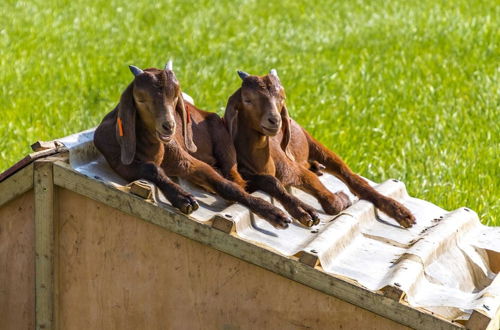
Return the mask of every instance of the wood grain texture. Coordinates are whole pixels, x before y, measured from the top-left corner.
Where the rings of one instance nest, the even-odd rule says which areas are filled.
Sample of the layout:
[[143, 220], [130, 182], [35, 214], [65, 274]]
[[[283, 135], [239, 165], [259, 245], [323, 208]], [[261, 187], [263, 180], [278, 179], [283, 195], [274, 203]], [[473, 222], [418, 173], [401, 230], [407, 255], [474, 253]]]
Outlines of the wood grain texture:
[[340, 329], [408, 329], [402, 325], [253, 265], [181, 236], [69, 191], [61, 189], [58, 193], [60, 221], [60, 260], [59, 267], [60, 291], [60, 326], [64, 329], [282, 329]]
[[24, 168], [20, 170], [16, 173], [11, 175], [8, 180], [0, 181], [0, 206], [12, 200], [29, 190], [33, 187], [33, 165], [29, 165]]
[[0, 330], [15, 329], [33, 329], [35, 325], [35, 302], [34, 289], [35, 285], [34, 268], [34, 221], [33, 210], [34, 200], [33, 189], [0, 207]]
[[52, 165], [54, 164], [49, 160], [39, 160], [34, 163], [34, 187], [35, 197], [34, 201], [35, 209], [35, 294], [36, 326], [37, 329], [52, 329], [54, 326], [54, 224], [54, 191]]

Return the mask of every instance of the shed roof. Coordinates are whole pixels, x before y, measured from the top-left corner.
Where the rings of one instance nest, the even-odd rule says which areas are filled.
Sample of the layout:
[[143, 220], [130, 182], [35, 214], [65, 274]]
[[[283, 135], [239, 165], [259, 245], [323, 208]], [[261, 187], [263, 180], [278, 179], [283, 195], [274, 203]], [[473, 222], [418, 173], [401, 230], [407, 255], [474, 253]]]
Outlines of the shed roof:
[[[460, 208], [450, 212], [428, 202], [408, 196], [404, 183], [396, 180], [389, 180], [379, 184], [369, 181], [380, 192], [398, 200], [411, 210], [417, 218], [417, 224], [409, 229], [400, 228], [395, 221], [373, 207], [371, 203], [356, 198], [341, 181], [330, 175], [326, 174], [319, 178], [331, 191], [343, 191], [353, 200], [353, 205], [336, 216], [324, 215], [318, 202], [311, 196], [302, 191], [292, 188], [293, 194], [318, 209], [321, 215], [321, 223], [309, 229], [295, 223], [285, 230], [276, 229], [241, 205], [230, 203], [183, 180], [179, 182], [199, 200], [200, 208], [188, 216], [183, 216], [183, 220], [213, 225], [216, 219], [226, 220], [234, 225], [228, 235], [233, 235], [256, 247], [286, 258], [296, 259], [336, 279], [340, 279], [372, 292], [382, 292], [387, 296], [414, 307], [425, 310], [449, 321], [463, 321], [469, 319], [472, 311], [478, 311], [492, 319], [499, 316], [500, 302], [500, 284], [499, 267], [491, 263], [492, 258], [500, 258], [500, 227], [488, 227], [481, 224], [476, 213], [467, 208]], [[69, 151], [69, 165], [75, 171], [91, 179], [123, 191], [130, 191], [130, 185], [111, 170], [92, 142], [94, 129], [55, 140]], [[154, 193], [151, 202], [166, 211], [178, 213], [155, 187], [148, 183]], [[279, 203], [261, 192], [255, 194], [281, 207]], [[290, 269], [292, 277], [296, 270]], [[300, 282], [308, 282], [306, 277]], [[311, 282], [318, 280], [311, 277]]]
[[[201, 208], [186, 217], [196, 222], [209, 222], [216, 216], [232, 220], [235, 225], [235, 234], [241, 238], [287, 257], [294, 256], [315, 259], [326, 273], [345, 278], [373, 291], [391, 288], [404, 293], [404, 299], [412, 306], [424, 308], [449, 320], [467, 320], [472, 310], [479, 310], [493, 318], [500, 305], [500, 280], [496, 274], [499, 269], [491, 270], [487, 251], [500, 252], [500, 227], [488, 227], [481, 224], [476, 213], [465, 207], [449, 212], [429, 202], [408, 196], [404, 183], [396, 180], [389, 180], [379, 184], [369, 181], [376, 190], [401, 202], [415, 214], [418, 223], [410, 229], [403, 229], [392, 219], [377, 209], [368, 201], [358, 200], [340, 180], [326, 173], [319, 179], [332, 191], [343, 191], [351, 198], [353, 205], [336, 216], [326, 215], [315, 198], [298, 189], [292, 188], [292, 194], [319, 210], [321, 223], [308, 229], [294, 222], [287, 230], [278, 230], [240, 204], [232, 204], [181, 179], [180, 183], [198, 199]], [[88, 176], [111, 184], [123, 190], [127, 183], [110, 169], [103, 157], [92, 144], [93, 129], [57, 140], [69, 149], [70, 165], [77, 171]], [[171, 207], [161, 192], [153, 187], [155, 201], [161, 207]], [[264, 193], [256, 192], [254, 194], [282, 207], [279, 203]]]

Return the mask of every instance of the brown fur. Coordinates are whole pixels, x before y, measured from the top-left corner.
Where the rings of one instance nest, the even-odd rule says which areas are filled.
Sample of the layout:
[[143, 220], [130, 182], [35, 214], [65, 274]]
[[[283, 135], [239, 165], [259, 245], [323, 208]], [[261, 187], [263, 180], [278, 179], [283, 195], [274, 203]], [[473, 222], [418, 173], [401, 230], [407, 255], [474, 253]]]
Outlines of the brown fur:
[[263, 76], [253, 76], [239, 73], [243, 80], [242, 85], [229, 99], [224, 117], [237, 150], [238, 168], [248, 182], [249, 189], [260, 189], [269, 193], [282, 202], [291, 215], [307, 226], [318, 223], [317, 213], [309, 207], [286, 192], [284, 187], [295, 186], [315, 196], [328, 214], [336, 214], [351, 205], [345, 193], [332, 193], [322, 184], [315, 173], [325, 170], [345, 182], [351, 191], [361, 198], [367, 200], [396, 220], [402, 227], [411, 227], [415, 222], [415, 218], [406, 207], [394, 200], [379, 193], [358, 175], [354, 173], [339, 157], [316, 140], [296, 122], [289, 117], [285, 102], [285, 92], [276, 74], [270, 74]]
[[[268, 202], [250, 195], [244, 190], [245, 182], [237, 171], [236, 160], [236, 152], [221, 118], [215, 114], [201, 110], [183, 100], [181, 90], [172, 70], [162, 70], [151, 68], [136, 75], [134, 81], [126, 88], [117, 107], [106, 116], [95, 132], [94, 143], [104, 156], [112, 168], [120, 175], [127, 180], [147, 179], [155, 183], [173, 205], [185, 213], [190, 213], [198, 208], [195, 198], [171, 180], [169, 176], [181, 177], [220, 195], [226, 199], [239, 202], [248, 207], [254, 212], [270, 221], [275, 227], [286, 228], [291, 221], [286, 214]], [[117, 121], [119, 117], [123, 124], [123, 136], [121, 136]]]

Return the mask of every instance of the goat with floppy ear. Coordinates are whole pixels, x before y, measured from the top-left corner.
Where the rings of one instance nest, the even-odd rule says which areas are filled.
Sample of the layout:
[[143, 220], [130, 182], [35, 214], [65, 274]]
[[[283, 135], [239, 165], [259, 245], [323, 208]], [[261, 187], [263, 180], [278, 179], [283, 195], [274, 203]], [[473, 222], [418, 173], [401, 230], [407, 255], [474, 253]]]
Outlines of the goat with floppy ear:
[[275, 69], [265, 76], [254, 76], [238, 70], [243, 85], [229, 98], [224, 117], [237, 151], [238, 169], [245, 179], [250, 190], [260, 189], [279, 200], [290, 214], [307, 227], [320, 222], [315, 210], [287, 192], [285, 186], [295, 186], [315, 196], [327, 214], [337, 214], [351, 205], [349, 198], [342, 192], [332, 193], [321, 183], [316, 174], [323, 169], [339, 178], [360, 198], [370, 201], [378, 208], [393, 218], [403, 227], [411, 227], [415, 222], [415, 218], [408, 209], [395, 200], [381, 194], [374, 189], [363, 179], [352, 171], [339, 157], [316, 140], [293, 120], [289, 116], [285, 103], [285, 93]]
[[237, 171], [236, 152], [222, 120], [217, 114], [206, 112], [185, 101], [170, 61], [163, 70], [153, 68], [142, 70], [134, 66], [129, 67], [134, 76], [134, 80], [124, 91], [117, 107], [106, 116], [96, 130], [94, 136], [94, 144], [115, 171], [127, 180], [146, 179], [156, 184], [173, 206], [188, 214], [200, 207], [194, 197], [169, 178], [169, 176], [181, 177], [220, 195], [227, 200], [239, 202], [278, 228], [286, 228], [291, 220], [284, 212], [265, 201], [249, 194], [244, 190], [245, 182]]

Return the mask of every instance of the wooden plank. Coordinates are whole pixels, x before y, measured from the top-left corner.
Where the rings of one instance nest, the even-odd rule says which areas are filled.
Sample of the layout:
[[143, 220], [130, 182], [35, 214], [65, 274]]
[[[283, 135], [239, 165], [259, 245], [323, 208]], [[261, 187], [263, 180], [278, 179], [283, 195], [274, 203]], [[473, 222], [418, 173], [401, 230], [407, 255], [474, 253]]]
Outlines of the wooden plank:
[[37, 141], [31, 145], [31, 149], [36, 152], [49, 149], [53, 149], [57, 147], [56, 142], [57, 141]]
[[235, 226], [234, 221], [226, 216], [217, 215], [213, 217], [212, 222], [212, 228], [218, 229], [219, 230], [227, 234], [231, 233], [235, 230]]
[[63, 188], [57, 188], [60, 221], [56, 231], [60, 231], [60, 328], [65, 329], [304, 329], [341, 329], [410, 330], [405, 326], [321, 292], [182, 236]]
[[404, 325], [417, 329], [464, 329], [462, 325], [445, 320], [426, 312], [398, 302], [326, 273], [316, 268], [311, 267], [291, 258], [288, 258], [234, 236], [230, 235], [204, 224], [192, 221], [186, 216], [173, 209], [160, 208], [144, 201], [143, 199], [116, 189], [104, 183], [85, 176], [71, 169], [67, 164], [56, 162], [54, 166], [54, 183], [59, 186], [70, 190], [137, 217], [241, 259], [266, 269], [320, 291], [383, 316]]
[[[498, 307], [496, 311], [493, 311], [493, 317], [488, 316], [481, 310], [473, 310], [471, 317], [467, 320], [466, 325], [467, 329], [476, 330], [496, 330], [500, 329], [500, 307]], [[500, 276], [498, 273], [490, 285], [493, 287], [498, 287], [498, 283], [500, 283]], [[491, 307], [487, 302], [483, 302], [482, 309], [490, 311]], [[489, 294], [486, 292], [485, 296]]]
[[310, 251], [312, 252], [305, 251], [301, 251], [299, 258], [299, 261], [302, 263], [314, 268], [320, 264], [320, 262], [316, 251]]
[[381, 290], [384, 295], [384, 296], [399, 302], [403, 297], [404, 295], [404, 293], [400, 288], [393, 286], [388, 285], [381, 289]]
[[0, 191], [2, 192], [0, 195], [0, 206], [1, 206], [10, 201], [21, 195], [33, 187], [33, 165], [29, 165], [18, 172], [14, 174], [6, 180], [0, 182]]
[[500, 253], [498, 252], [486, 249], [487, 254], [488, 256], [490, 267], [490, 269], [494, 272], [498, 274], [500, 273]]
[[34, 181], [35, 203], [35, 297], [36, 329], [52, 329], [55, 327], [54, 318], [54, 196], [53, 173], [53, 163], [49, 160], [39, 160], [34, 163]]
[[0, 207], [0, 330], [15, 329], [33, 329], [35, 325], [35, 300], [34, 296], [35, 286], [34, 235], [34, 198], [33, 189], [21, 195]]
[[29, 154], [25, 157], [12, 166], [2, 173], [0, 175], [0, 183], [18, 171], [30, 164], [34, 161], [41, 158], [52, 155], [67, 150], [63, 147], [60, 148], [44, 150], [38, 152], [34, 152]]
[[129, 185], [130, 189], [130, 193], [136, 195], [145, 199], [150, 199], [152, 194], [151, 188], [147, 183], [143, 182], [140, 181], [142, 180], [138, 180], [133, 182]]

